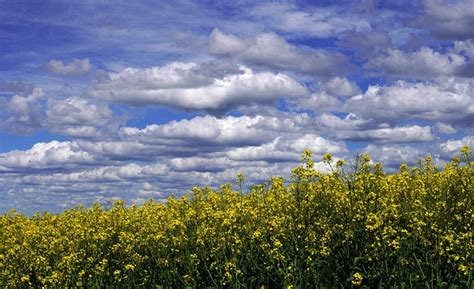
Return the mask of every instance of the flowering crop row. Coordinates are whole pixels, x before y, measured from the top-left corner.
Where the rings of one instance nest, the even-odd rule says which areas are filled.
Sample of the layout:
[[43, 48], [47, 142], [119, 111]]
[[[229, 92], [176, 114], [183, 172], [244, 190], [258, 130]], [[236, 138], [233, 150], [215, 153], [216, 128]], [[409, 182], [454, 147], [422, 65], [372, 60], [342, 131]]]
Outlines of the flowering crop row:
[[127, 207], [120, 201], [107, 210], [97, 204], [87, 209], [80, 207], [56, 215], [45, 213], [29, 217], [13, 212], [0, 216], [0, 288], [61, 288], [74, 287], [97, 288], [119, 287], [134, 288], [293, 288], [349, 288], [353, 287], [380, 288], [470, 288], [473, 284], [473, 197], [473, 181], [474, 171], [470, 149], [462, 148], [462, 159], [455, 158], [441, 170], [432, 164], [429, 156], [413, 169], [403, 164], [397, 173], [387, 175], [380, 164], [373, 164], [366, 155], [357, 158], [350, 166], [339, 160], [335, 165], [329, 154], [323, 157], [332, 172], [324, 175], [315, 171], [309, 150], [303, 153], [301, 165], [293, 170], [290, 181], [274, 177], [264, 184], [254, 186], [246, 193], [242, 193], [243, 177], [238, 176], [237, 187], [227, 184], [214, 191], [209, 188], [194, 188], [189, 196], [178, 199], [169, 198], [167, 204], [150, 201], [139, 207]]

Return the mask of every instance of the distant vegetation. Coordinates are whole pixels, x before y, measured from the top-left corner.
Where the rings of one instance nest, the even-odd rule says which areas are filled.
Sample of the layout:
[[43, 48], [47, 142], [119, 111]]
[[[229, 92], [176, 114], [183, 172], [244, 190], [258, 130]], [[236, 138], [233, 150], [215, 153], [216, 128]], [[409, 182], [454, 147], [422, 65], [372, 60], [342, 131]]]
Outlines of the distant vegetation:
[[46, 213], [29, 217], [12, 212], [0, 216], [0, 288], [61, 288], [74, 287], [97, 288], [115, 287], [134, 288], [275, 288], [380, 288], [473, 288], [473, 175], [472, 152], [465, 146], [460, 157], [456, 157], [442, 169], [437, 169], [428, 157], [413, 168], [403, 165], [396, 174], [386, 174], [381, 164], [373, 164], [366, 154], [346, 165], [342, 160], [335, 162], [329, 154], [323, 159], [332, 170], [324, 175], [315, 171], [309, 150], [302, 154], [302, 164], [294, 169], [290, 180], [274, 177], [264, 184], [253, 186], [249, 192], [243, 192], [244, 177], [239, 175], [235, 185], [227, 184], [214, 191], [208, 188], [194, 188], [189, 196], [178, 199], [169, 198], [167, 204], [150, 201], [139, 207], [127, 207], [120, 201], [107, 211], [98, 204], [86, 209], [80, 207], [55, 215]]

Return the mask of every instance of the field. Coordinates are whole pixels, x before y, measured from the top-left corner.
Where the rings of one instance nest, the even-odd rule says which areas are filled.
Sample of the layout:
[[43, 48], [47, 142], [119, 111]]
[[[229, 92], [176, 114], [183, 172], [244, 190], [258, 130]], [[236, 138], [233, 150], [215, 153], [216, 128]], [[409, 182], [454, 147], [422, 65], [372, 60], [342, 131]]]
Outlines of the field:
[[474, 197], [472, 152], [465, 146], [461, 154], [441, 169], [433, 165], [429, 156], [414, 167], [401, 166], [398, 172], [388, 175], [380, 164], [371, 162], [369, 156], [363, 155], [347, 164], [341, 160], [334, 162], [329, 154], [323, 156], [332, 173], [322, 174], [315, 171], [310, 151], [303, 152], [301, 165], [293, 169], [291, 179], [271, 178], [267, 183], [253, 186], [246, 193], [244, 176], [239, 175], [235, 183], [222, 185], [219, 189], [193, 188], [189, 196], [178, 199], [169, 198], [167, 204], [150, 201], [141, 206], [126, 206], [120, 201], [107, 210], [97, 204], [89, 208], [79, 207], [56, 215], [45, 213], [28, 217], [12, 211], [0, 216], [0, 288], [65, 288], [69, 287], [104, 288], [380, 288], [472, 288], [474, 280], [473, 201]]

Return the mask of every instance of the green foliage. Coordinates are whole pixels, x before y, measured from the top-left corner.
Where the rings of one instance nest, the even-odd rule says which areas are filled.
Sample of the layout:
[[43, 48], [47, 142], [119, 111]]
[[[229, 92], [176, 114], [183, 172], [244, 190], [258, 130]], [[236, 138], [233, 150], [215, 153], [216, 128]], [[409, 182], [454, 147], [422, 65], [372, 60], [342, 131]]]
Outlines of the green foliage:
[[140, 207], [127, 207], [119, 200], [108, 211], [97, 204], [87, 209], [80, 207], [55, 215], [46, 213], [29, 218], [13, 211], [0, 216], [0, 288], [62, 288], [73, 287], [96, 288], [114, 287], [129, 288], [263, 288], [352, 288], [468, 288], [473, 286], [473, 179], [472, 152], [464, 147], [461, 156], [440, 170], [427, 158], [414, 169], [402, 164], [398, 173], [386, 175], [381, 164], [373, 164], [367, 155], [360, 156], [348, 170], [343, 160], [337, 161], [333, 168], [333, 157], [326, 153], [324, 160], [331, 168], [331, 174], [322, 174], [315, 171], [310, 150], [303, 153], [301, 166], [295, 168], [290, 182], [286, 184], [283, 178], [272, 177], [267, 183], [253, 186], [250, 192], [243, 194], [244, 175], [239, 175], [234, 190], [229, 183], [214, 191], [209, 188], [193, 188], [191, 195], [180, 199], [169, 198], [167, 205], [151, 201]]

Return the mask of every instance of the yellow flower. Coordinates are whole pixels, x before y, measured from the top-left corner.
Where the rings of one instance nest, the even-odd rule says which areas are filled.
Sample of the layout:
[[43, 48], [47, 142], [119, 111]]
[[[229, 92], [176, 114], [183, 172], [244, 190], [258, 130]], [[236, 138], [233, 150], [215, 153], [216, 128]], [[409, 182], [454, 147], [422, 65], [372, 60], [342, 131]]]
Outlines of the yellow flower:
[[352, 284], [358, 286], [362, 284], [363, 276], [359, 273], [357, 272], [353, 274], [352, 279]]
[[29, 282], [30, 281], [30, 277], [26, 275], [25, 275], [21, 277], [21, 282]]

